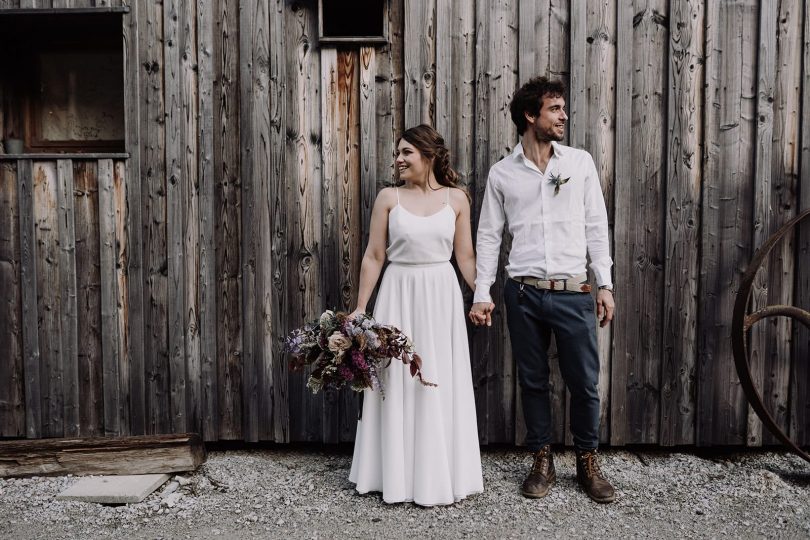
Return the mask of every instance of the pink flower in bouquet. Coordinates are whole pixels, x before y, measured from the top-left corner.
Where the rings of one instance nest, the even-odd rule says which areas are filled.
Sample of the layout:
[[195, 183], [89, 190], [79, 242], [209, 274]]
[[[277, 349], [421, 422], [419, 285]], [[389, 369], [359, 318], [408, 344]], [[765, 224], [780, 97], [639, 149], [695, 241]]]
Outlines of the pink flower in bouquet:
[[335, 354], [339, 354], [349, 349], [352, 345], [352, 341], [346, 336], [339, 331], [335, 331], [328, 339], [328, 349]]

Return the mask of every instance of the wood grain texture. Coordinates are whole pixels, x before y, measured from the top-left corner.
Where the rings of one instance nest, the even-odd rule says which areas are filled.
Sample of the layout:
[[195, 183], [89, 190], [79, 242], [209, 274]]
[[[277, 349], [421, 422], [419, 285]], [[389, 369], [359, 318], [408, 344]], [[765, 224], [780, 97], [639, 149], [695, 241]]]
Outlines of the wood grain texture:
[[[771, 132], [771, 207], [772, 211], [769, 229], [773, 232], [794, 216], [799, 205], [798, 184], [799, 169], [801, 80], [802, 20], [799, 16], [807, 6], [795, 0], [782, 0], [773, 14], [775, 22], [775, 73], [773, 99], [773, 126]], [[764, 368], [764, 384], [762, 392], [766, 406], [782, 429], [789, 432], [790, 400], [790, 375], [793, 362], [803, 362], [802, 357], [792, 356], [793, 321], [781, 318], [769, 323]], [[769, 262], [768, 305], [796, 305], [806, 309], [810, 304], [795, 303], [794, 288], [801, 259], [796, 257], [796, 237], [795, 231], [784, 239], [779, 247], [773, 251]], [[779, 443], [769, 432], [764, 432], [762, 442], [766, 445]], [[760, 25], [764, 26], [762, 15]]]
[[126, 0], [121, 3], [130, 9], [129, 13], [123, 15], [122, 24], [124, 63], [124, 94], [126, 122], [125, 148], [130, 156], [125, 162], [124, 177], [131, 179], [127, 182], [126, 213], [127, 249], [126, 253], [127, 299], [127, 323], [129, 371], [129, 390], [130, 429], [133, 434], [144, 434], [147, 430], [147, 410], [144, 331], [145, 306], [144, 301], [144, 254], [142, 178], [140, 134], [142, 125], [141, 106], [141, 54], [138, 23], [141, 5], [131, 0]]
[[143, 70], [140, 77], [139, 140], [142, 186], [142, 194], [144, 285], [143, 297], [144, 307], [144, 359], [146, 406], [147, 413], [146, 434], [165, 433], [171, 430], [169, 383], [169, 349], [167, 304], [168, 298], [168, 269], [167, 250], [165, 152], [166, 140], [164, 86], [164, 37], [162, 5], [151, 3], [138, 5], [137, 28], [140, 66]]
[[35, 226], [33, 165], [31, 160], [19, 160], [17, 164], [17, 189], [19, 209], [20, 243], [20, 269], [22, 328], [25, 385], [26, 433], [27, 438], [38, 438], [43, 435], [42, 422], [43, 409], [41, 399], [40, 376], [41, 378], [38, 323], [37, 286], [37, 268]]
[[408, 44], [404, 49], [404, 119], [406, 129], [423, 123], [433, 125], [435, 121], [436, 49], [436, 0], [404, 0], [404, 43]]
[[290, 325], [285, 314], [288, 308], [288, 240], [287, 215], [286, 138], [288, 134], [286, 112], [288, 106], [286, 93], [287, 73], [285, 29], [286, 7], [284, 0], [277, 0], [270, 3], [270, 55], [269, 59], [270, 125], [269, 142], [270, 164], [266, 201], [262, 202], [270, 221], [267, 231], [271, 233], [269, 240], [269, 250], [263, 263], [270, 272], [265, 281], [267, 289], [265, 295], [269, 300], [269, 325], [265, 321], [264, 339], [263, 370], [267, 383], [262, 393], [260, 434], [263, 438], [283, 442], [289, 441], [288, 421], [288, 374], [287, 363], [283, 361], [283, 339]]
[[[299, 9], [287, 12], [285, 23], [286, 43], [285, 53], [288, 67], [286, 123], [287, 127], [286, 150], [288, 157], [285, 164], [287, 181], [288, 273], [289, 304], [285, 311], [289, 330], [298, 327], [320, 315], [324, 308], [322, 292], [325, 286], [322, 274], [322, 164], [321, 154], [322, 126], [321, 116], [323, 93], [328, 90], [321, 85], [321, 51], [317, 46], [317, 25], [314, 2], [307, 2]], [[306, 386], [307, 372], [288, 372], [288, 435], [290, 440], [309, 440], [308, 430], [323, 434], [323, 426], [328, 425], [331, 433], [337, 433], [338, 407], [324, 408], [322, 396], [313, 396]], [[335, 59], [334, 50], [322, 49], [327, 58]], [[288, 358], [282, 356], [281, 362], [288, 362]]]
[[242, 289], [241, 254], [243, 247], [241, 224], [241, 198], [240, 71], [239, 4], [225, 0], [217, 0], [214, 47], [215, 68], [214, 100], [216, 109], [214, 134], [215, 208], [217, 218], [215, 226], [216, 261], [217, 331], [218, 422], [220, 439], [240, 439], [242, 431], [242, 358], [243, 353], [242, 332]]
[[[615, 163], [616, 191], [620, 182], [631, 177], [631, 162], [625, 156], [629, 155], [632, 145], [631, 130], [632, 120], [633, 70], [633, 0], [617, 0], [616, 87], [616, 120]], [[615, 445], [624, 444], [628, 436], [626, 427], [627, 405], [627, 386], [628, 380], [625, 360], [617, 355], [614, 349], [611, 359], [610, 434], [610, 444]], [[618, 260], [614, 272], [617, 277], [617, 287], [627, 282], [620, 272]], [[619, 257], [618, 236], [614, 228], [614, 261]], [[614, 331], [619, 332], [618, 325], [614, 323]], [[630, 315], [625, 313], [622, 318]]]
[[186, 120], [184, 116], [184, 71], [181, 65], [185, 38], [183, 25], [185, 0], [166, 0], [162, 7], [164, 35], [163, 46], [164, 69], [165, 121], [166, 234], [167, 278], [167, 303], [169, 362], [170, 418], [172, 432], [184, 432], [190, 429], [188, 414], [188, 373], [185, 325], [187, 272], [185, 255], [186, 250], [184, 228], [188, 211], [189, 194], [187, 189], [185, 163], [185, 140]]
[[[759, 28], [757, 66], [756, 138], [754, 145], [754, 167], [756, 180], [753, 196], [753, 247], [762, 245], [772, 233], [773, 211], [771, 202], [772, 192], [772, 149], [774, 106], [776, 43], [776, 2], [762, 2], [759, 7]], [[765, 364], [767, 360], [769, 345], [769, 337], [773, 336], [773, 332], [769, 332], [771, 324], [757, 324], [750, 330], [749, 365], [756, 388], [763, 388]], [[766, 264], [758, 272], [751, 291], [751, 310], [755, 311], [768, 305], [770, 264]], [[762, 442], [762, 423], [749, 404], [747, 414], [747, 429], [746, 444], [750, 446], [759, 446]]]
[[100, 271], [100, 292], [102, 355], [103, 371], [102, 376], [104, 403], [104, 434], [108, 436], [120, 436], [122, 431], [120, 413], [121, 402], [120, 371], [122, 363], [121, 352], [119, 345], [119, 314], [117, 305], [119, 296], [117, 273], [116, 203], [113, 165], [112, 160], [99, 160], [98, 170], [99, 219]]
[[35, 228], [35, 256], [37, 260], [36, 273], [38, 326], [40, 349], [40, 382], [42, 406], [42, 428], [44, 436], [57, 437], [63, 435], [64, 397], [62, 389], [63, 371], [59, 318], [61, 298], [59, 287], [58, 225], [57, 204], [57, 180], [56, 163], [51, 161], [33, 163], [32, 171], [33, 181], [33, 208]]
[[700, 209], [701, 202], [704, 93], [701, 86], [704, 69], [704, 2], [687, 0], [676, 0], [670, 3], [670, 58], [668, 104], [668, 137], [666, 207], [666, 252], [661, 380], [661, 410], [659, 443], [663, 445], [692, 444], [695, 439], [697, 327]]
[[[810, 444], [810, 364], [807, 360], [810, 356], [810, 330], [797, 323], [794, 328], [793, 363], [791, 377], [791, 406], [790, 435], [800, 446]], [[798, 177], [798, 210], [810, 209], [810, 140], [810, 115], [802, 114], [797, 128], [800, 134], [800, 146], [798, 150], [800, 169]], [[801, 111], [810, 111], [810, 8], [803, 6], [802, 16], [803, 26], [802, 50]], [[810, 269], [807, 264], [796, 264], [796, 296], [793, 304], [806, 310], [810, 307]], [[798, 227], [796, 243], [796, 261], [810, 261], [810, 223], [806, 220]]]
[[71, 474], [76, 475], [116, 475], [162, 473], [192, 471], [205, 461], [205, 449], [198, 434], [178, 434], [174, 435], [109, 438], [66, 438], [25, 441], [0, 442], [0, 477], [42, 476]]
[[[78, 334], [78, 369], [80, 401], [80, 436], [102, 436], [104, 432], [104, 419], [102, 341], [100, 298], [101, 285], [100, 264], [99, 198], [97, 177], [98, 161], [75, 161], [73, 165], [74, 171], [74, 212], [76, 224], [76, 251]], [[142, 408], [139, 413], [141, 422], [145, 412]], [[134, 371], [134, 358], [129, 370]], [[133, 410], [133, 419], [138, 417], [138, 413]]]
[[63, 414], [64, 422], [63, 435], [68, 436], [78, 436], [80, 431], [80, 416], [79, 411], [80, 395], [79, 391], [77, 301], [76, 246], [74, 208], [74, 188], [73, 165], [72, 160], [57, 160], [58, 239], [59, 275], [59, 293], [61, 297], [59, 317], [61, 359], [63, 374], [62, 388], [64, 409]]
[[756, 76], [754, 71], [756, 52], [757, 5], [752, 0], [730, 4], [715, 2], [706, 5], [707, 51], [713, 51], [707, 56], [706, 73], [706, 151], [703, 176], [713, 181], [704, 184], [701, 253], [698, 347], [698, 411], [697, 444], [743, 444], [746, 434], [746, 413], [744, 397], [731, 361], [730, 323], [734, 297], [742, 273], [752, 254], [750, 232], [746, 224], [751, 224], [753, 208], [755, 112]]
[[218, 313], [216, 271], [217, 264], [216, 241], [217, 212], [216, 197], [215, 115], [216, 59], [215, 39], [216, 1], [202, 0], [197, 5], [197, 40], [196, 49], [198, 70], [199, 102], [199, 146], [196, 166], [198, 178], [199, 200], [199, 268], [198, 273], [199, 309], [199, 381], [191, 383], [199, 392], [192, 409], [199, 412], [199, 420], [194, 423], [198, 426], [204, 441], [218, 440], [219, 394], [217, 352]]
[[5, 360], [0, 363], [0, 437], [25, 437], [25, 414], [23, 341], [20, 242], [20, 223], [18, 193], [18, 181], [16, 164], [4, 163], [0, 165], [0, 283], [4, 284], [0, 290], [0, 350], [4, 351]]

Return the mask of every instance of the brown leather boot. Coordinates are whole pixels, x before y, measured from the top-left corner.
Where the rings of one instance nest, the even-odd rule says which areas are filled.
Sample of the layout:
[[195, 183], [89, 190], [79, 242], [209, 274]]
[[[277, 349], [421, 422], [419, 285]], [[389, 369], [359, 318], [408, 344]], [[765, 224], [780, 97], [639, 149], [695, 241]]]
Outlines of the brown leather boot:
[[604, 476], [599, 466], [597, 453], [596, 449], [584, 451], [577, 450], [576, 455], [577, 477], [578, 482], [582, 488], [590, 498], [599, 503], [609, 503], [615, 501], [615, 492], [613, 487]]
[[546, 445], [534, 454], [534, 462], [531, 470], [521, 487], [521, 492], [525, 497], [532, 498], [541, 498], [547, 495], [551, 486], [556, 481], [556, 475], [550, 445]]

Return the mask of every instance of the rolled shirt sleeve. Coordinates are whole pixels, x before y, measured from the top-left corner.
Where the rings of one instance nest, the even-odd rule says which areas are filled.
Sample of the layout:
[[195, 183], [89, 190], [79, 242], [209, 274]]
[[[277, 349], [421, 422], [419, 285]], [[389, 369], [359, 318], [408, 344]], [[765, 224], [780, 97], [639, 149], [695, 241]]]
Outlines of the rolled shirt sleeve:
[[607, 286], [612, 287], [611, 269], [613, 264], [610, 254], [608, 220], [606, 207], [597, 171], [591, 155], [587, 153], [587, 174], [585, 184], [585, 232], [588, 255], [590, 259], [590, 268], [594, 273], [598, 286]]
[[505, 214], [503, 204], [503, 196], [497, 185], [496, 175], [490, 170], [486, 186], [477, 229], [477, 245], [476, 276], [474, 298], [474, 302], [492, 302], [490, 290], [496, 278], [500, 249], [505, 221]]

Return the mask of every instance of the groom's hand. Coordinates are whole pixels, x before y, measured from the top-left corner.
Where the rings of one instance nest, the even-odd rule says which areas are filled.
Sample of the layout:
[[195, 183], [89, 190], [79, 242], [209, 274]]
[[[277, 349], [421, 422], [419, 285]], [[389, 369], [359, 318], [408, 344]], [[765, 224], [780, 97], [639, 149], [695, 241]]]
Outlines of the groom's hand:
[[486, 324], [487, 326], [491, 326], [491, 314], [496, 304], [489, 302], [477, 302], [472, 305], [469, 315], [471, 322], [476, 325], [481, 325]]
[[614, 316], [615, 304], [612, 292], [605, 289], [600, 289], [597, 294], [597, 317], [599, 321], [600, 327], [604, 327], [611, 322]]

